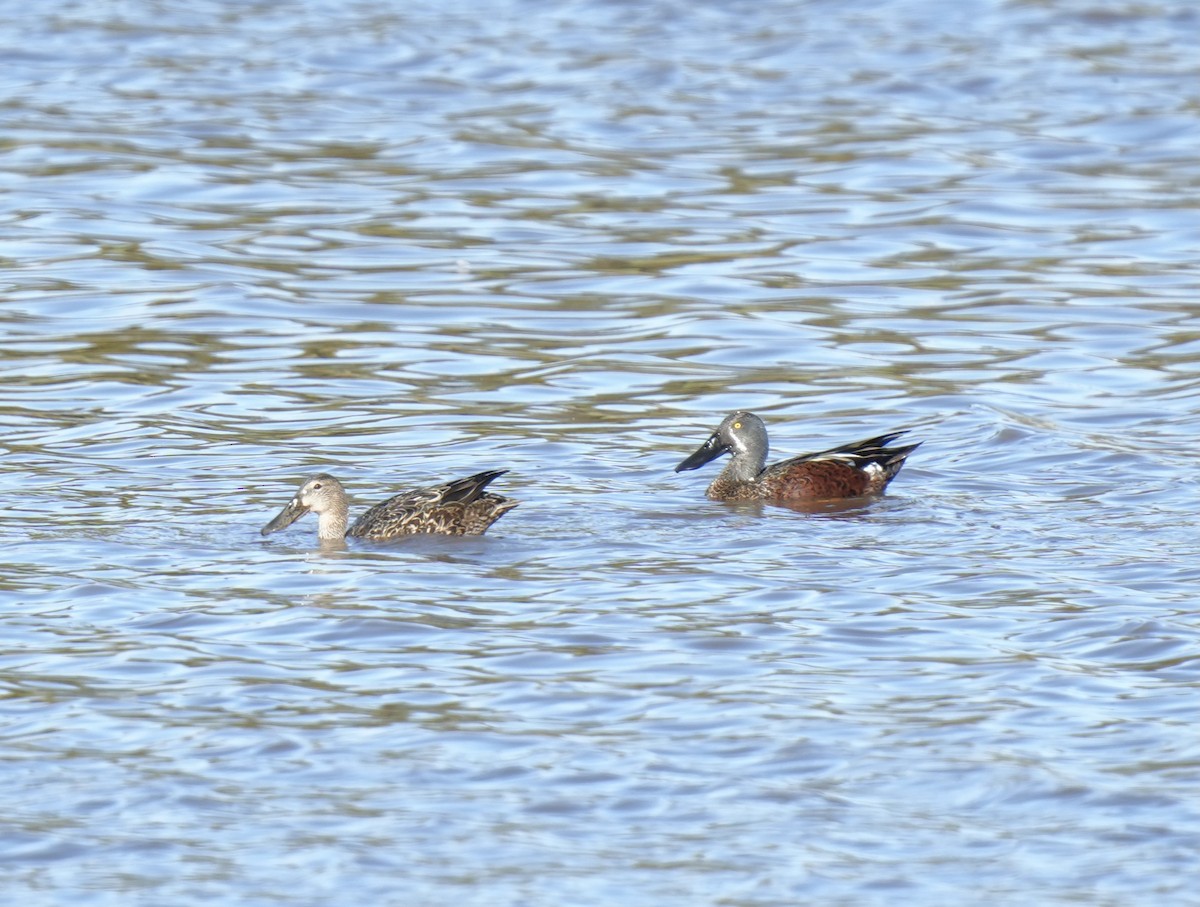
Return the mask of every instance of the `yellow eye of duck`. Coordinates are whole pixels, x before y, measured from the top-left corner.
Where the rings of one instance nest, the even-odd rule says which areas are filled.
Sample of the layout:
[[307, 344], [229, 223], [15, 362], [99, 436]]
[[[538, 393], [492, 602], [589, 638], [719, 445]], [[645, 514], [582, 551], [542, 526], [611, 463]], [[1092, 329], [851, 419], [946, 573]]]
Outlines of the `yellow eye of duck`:
[[733, 428], [738, 429], [742, 428], [742, 423], [740, 422], [736, 422], [733, 424]]

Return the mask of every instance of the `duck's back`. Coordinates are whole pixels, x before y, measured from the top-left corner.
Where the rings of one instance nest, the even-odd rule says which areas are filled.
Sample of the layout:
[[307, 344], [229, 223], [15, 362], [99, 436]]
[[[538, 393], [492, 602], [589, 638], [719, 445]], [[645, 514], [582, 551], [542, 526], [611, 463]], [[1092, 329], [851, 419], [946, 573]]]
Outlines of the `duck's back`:
[[506, 470], [484, 472], [441, 485], [403, 492], [369, 509], [357, 519], [346, 535], [361, 538], [384, 539], [416, 534], [481, 535], [505, 513], [517, 506], [518, 502], [484, 490], [486, 486]]

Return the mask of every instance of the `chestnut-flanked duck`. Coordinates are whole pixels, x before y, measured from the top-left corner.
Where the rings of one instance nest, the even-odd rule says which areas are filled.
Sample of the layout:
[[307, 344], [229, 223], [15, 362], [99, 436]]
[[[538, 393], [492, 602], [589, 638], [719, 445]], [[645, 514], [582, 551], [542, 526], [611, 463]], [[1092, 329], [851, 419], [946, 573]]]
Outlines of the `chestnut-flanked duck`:
[[802, 503], [840, 500], [879, 494], [884, 490], [919, 444], [890, 448], [885, 446], [907, 432], [898, 431], [819, 452], [794, 457], [766, 466], [769, 445], [766, 428], [761, 418], [751, 412], [739, 411], [728, 415], [702, 446], [677, 466], [675, 472], [695, 469], [726, 453], [732, 453], [730, 461], [707, 489], [707, 496], [715, 500], [735, 502], [756, 501], [783, 503]]

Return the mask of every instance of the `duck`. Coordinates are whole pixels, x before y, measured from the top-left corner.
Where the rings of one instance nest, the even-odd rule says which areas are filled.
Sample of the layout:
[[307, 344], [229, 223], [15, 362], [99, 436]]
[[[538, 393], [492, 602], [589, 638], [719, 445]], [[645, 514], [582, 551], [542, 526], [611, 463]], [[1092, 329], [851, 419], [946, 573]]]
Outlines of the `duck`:
[[866, 497], [882, 493], [899, 472], [907, 458], [921, 443], [892, 447], [886, 446], [905, 434], [907, 430], [896, 431], [822, 451], [794, 457], [766, 466], [769, 444], [765, 422], [754, 413], [741, 410], [729, 414], [702, 445], [675, 468], [675, 473], [696, 469], [726, 453], [732, 453], [730, 461], [708, 487], [706, 493], [710, 499], [729, 502], [812, 503]]
[[482, 535], [495, 521], [520, 503], [484, 489], [508, 470], [492, 470], [442, 484], [405, 491], [367, 510], [351, 525], [349, 521], [349, 498], [341, 482], [329, 473], [320, 473], [304, 481], [293, 498], [261, 531], [262, 536], [284, 529], [310, 511], [318, 516], [317, 535], [322, 542], [353, 538], [384, 540], [422, 533], [446, 535]]

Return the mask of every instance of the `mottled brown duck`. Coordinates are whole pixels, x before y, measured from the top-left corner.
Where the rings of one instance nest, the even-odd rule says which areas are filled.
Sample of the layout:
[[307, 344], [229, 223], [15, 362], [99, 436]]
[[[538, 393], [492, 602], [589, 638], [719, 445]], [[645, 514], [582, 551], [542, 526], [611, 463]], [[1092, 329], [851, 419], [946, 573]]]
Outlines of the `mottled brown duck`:
[[318, 516], [318, 538], [323, 541], [338, 540], [349, 537], [382, 540], [423, 533], [449, 535], [482, 535], [497, 519], [518, 505], [516, 501], [485, 491], [488, 484], [507, 471], [498, 470], [484, 472], [440, 485], [405, 491], [369, 509], [350, 526], [348, 497], [342, 484], [334, 477], [324, 473], [316, 475], [304, 482], [293, 499], [260, 531], [264, 536], [287, 527], [309, 511]]
[[758, 501], [789, 504], [842, 500], [880, 494], [897, 474], [907, 458], [920, 444], [890, 448], [885, 446], [907, 432], [898, 431], [823, 451], [794, 457], [766, 466], [769, 444], [765, 424], [756, 414], [739, 410], [726, 417], [703, 445], [676, 467], [676, 472], [695, 469], [726, 453], [732, 453], [731, 460], [708, 487], [707, 496], [715, 500], [735, 502]]

